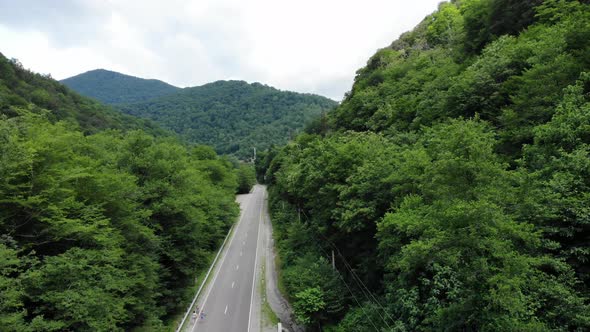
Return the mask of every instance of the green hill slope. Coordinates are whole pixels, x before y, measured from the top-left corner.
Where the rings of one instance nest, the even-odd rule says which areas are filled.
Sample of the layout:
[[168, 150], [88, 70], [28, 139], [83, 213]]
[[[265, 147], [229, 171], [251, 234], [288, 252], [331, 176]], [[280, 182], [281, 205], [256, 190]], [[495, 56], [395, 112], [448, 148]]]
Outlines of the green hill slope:
[[590, 5], [588, 1], [548, 0], [464, 0], [445, 2], [413, 30], [375, 54], [357, 74], [352, 90], [320, 126], [313, 126], [287, 146], [259, 155], [258, 177], [269, 181], [273, 222], [283, 270], [281, 274], [299, 321], [314, 331], [590, 331], [590, 77]]
[[212, 146], [221, 154], [233, 154], [241, 158], [251, 157], [254, 146], [260, 150], [271, 146], [284, 144], [307, 123], [336, 106], [336, 102], [321, 96], [284, 91], [257, 83], [249, 84], [242, 81], [219, 81], [197, 87], [187, 88], [177, 93], [141, 103], [120, 105], [120, 109], [126, 113], [150, 119], [166, 128], [173, 130], [189, 141]]
[[144, 79], [115, 72], [102, 69], [89, 71], [63, 80], [61, 82], [76, 91], [83, 95], [94, 98], [106, 104], [131, 103], [144, 101], [179, 91], [179, 88], [158, 80], [152, 79]]
[[117, 110], [85, 97], [79, 95], [58, 82], [42, 75], [25, 70], [19, 62], [7, 59], [0, 52], [0, 113], [10, 117], [18, 115], [23, 109], [35, 113], [47, 113], [49, 119], [55, 121], [62, 120], [74, 123], [85, 133], [92, 133], [106, 129], [118, 129], [122, 130], [141, 129], [157, 135], [168, 135], [151, 121], [122, 114]]

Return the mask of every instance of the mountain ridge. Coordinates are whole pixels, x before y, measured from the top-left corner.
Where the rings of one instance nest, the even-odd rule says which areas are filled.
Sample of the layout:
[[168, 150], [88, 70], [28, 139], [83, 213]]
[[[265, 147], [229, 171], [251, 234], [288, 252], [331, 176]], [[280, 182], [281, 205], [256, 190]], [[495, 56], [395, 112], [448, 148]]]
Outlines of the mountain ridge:
[[[76, 91], [91, 97], [103, 96], [102, 102], [117, 100], [121, 101], [110, 104], [124, 113], [152, 120], [165, 128], [175, 132], [190, 142], [213, 146], [218, 153], [235, 155], [243, 160], [252, 156], [252, 148], [263, 150], [273, 145], [282, 145], [312, 121], [339, 104], [335, 101], [320, 95], [282, 90], [260, 82], [249, 82], [241, 80], [220, 80], [193, 87], [177, 88], [170, 92], [155, 94], [150, 97], [135, 98], [140, 95], [133, 90], [140, 89], [148, 83], [137, 77], [125, 81], [117, 80], [122, 74], [103, 70], [84, 73], [73, 77], [91, 73], [92, 93], [88, 93], [89, 88]], [[110, 88], [111, 77], [115, 77], [116, 82], [129, 85], [123, 88]], [[70, 78], [61, 82], [71, 83]], [[75, 83], [71, 88], [77, 90]]]
[[248, 83], [244, 81], [231, 80], [233, 81], [216, 81], [200, 86], [186, 88], [173, 94], [138, 103], [119, 105], [119, 109], [124, 113], [149, 119], [175, 132], [189, 141], [213, 146], [218, 153], [235, 155], [242, 159], [250, 158], [253, 148], [263, 150], [273, 145], [285, 144], [295, 133], [299, 132], [309, 123], [337, 105], [336, 102], [322, 96], [285, 91], [260, 83]]
[[0, 97], [0, 115], [11, 117], [19, 115], [24, 112], [29, 112], [40, 114], [47, 112], [51, 121], [67, 121], [77, 125], [86, 135], [107, 129], [128, 130], [143, 129], [153, 135], [158, 136], [170, 134], [157, 127], [153, 122], [123, 114], [110, 106], [102, 104], [91, 98], [87, 98], [64, 85], [46, 76], [26, 70], [17, 59], [8, 59], [0, 52]]
[[94, 69], [59, 81], [72, 89], [84, 95], [98, 100], [104, 103], [113, 105], [114, 104], [145, 101], [152, 98], [172, 93], [182, 89], [158, 79], [147, 79], [125, 74], [110, 70], [104, 69]]

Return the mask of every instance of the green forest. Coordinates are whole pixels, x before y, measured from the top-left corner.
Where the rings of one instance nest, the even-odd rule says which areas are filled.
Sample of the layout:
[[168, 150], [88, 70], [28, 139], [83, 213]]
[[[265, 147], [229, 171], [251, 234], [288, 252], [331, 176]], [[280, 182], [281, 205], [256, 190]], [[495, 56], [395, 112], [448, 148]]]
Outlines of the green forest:
[[590, 331], [590, 1], [562, 0], [459, 0], [441, 3], [438, 10], [390, 45], [378, 51], [356, 75], [354, 86], [337, 108], [312, 123], [288, 145], [274, 148], [260, 155], [256, 166], [258, 179], [269, 184], [272, 215], [280, 260], [282, 285], [293, 306], [297, 320], [311, 331]]
[[211, 147], [186, 144], [147, 121], [123, 115], [88, 98], [82, 97], [50, 78], [25, 70], [19, 62], [0, 55], [0, 331], [167, 331], [180, 311], [184, 310], [192, 297], [196, 274], [207, 267], [238, 213], [234, 197], [236, 190], [248, 191], [254, 180], [253, 171], [231, 159], [218, 156]]
[[144, 79], [104, 70], [94, 70], [63, 80], [64, 84], [81, 94], [111, 105], [124, 113], [151, 120], [163, 127], [176, 133], [185, 141], [212, 146], [218, 154], [232, 155], [242, 160], [253, 158], [253, 148], [263, 150], [275, 145], [283, 145], [296, 136], [306, 125], [338, 105], [335, 101], [316, 95], [283, 91], [258, 83], [249, 83], [242, 81], [218, 81], [200, 86], [181, 89], [161, 81]]
[[60, 81], [73, 90], [85, 96], [93, 98], [106, 104], [113, 105], [124, 103], [130, 103], [141, 102], [180, 91], [181, 89], [159, 80], [151, 79], [144, 79], [115, 72], [102, 69], [89, 71]]
[[273, 145], [283, 145], [313, 119], [335, 107], [337, 103], [327, 98], [315, 95], [283, 91], [258, 83], [249, 84], [242, 81], [218, 81], [201, 86], [184, 89], [177, 93], [140, 103], [128, 104], [119, 106], [124, 113], [150, 119], [168, 129], [172, 130], [188, 141], [211, 146], [220, 154], [232, 154], [243, 160], [253, 157], [253, 148], [260, 150], [267, 149]]

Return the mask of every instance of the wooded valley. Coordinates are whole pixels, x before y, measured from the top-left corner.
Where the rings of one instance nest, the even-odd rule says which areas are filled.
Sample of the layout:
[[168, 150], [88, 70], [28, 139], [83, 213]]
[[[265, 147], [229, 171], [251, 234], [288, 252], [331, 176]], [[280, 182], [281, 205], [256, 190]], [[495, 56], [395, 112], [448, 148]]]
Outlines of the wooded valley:
[[[257, 82], [219, 81], [183, 90], [163, 82], [97, 70], [67, 80], [81, 95], [47, 75], [37, 74], [0, 54], [0, 331], [170, 331], [196, 291], [195, 277], [208, 268], [215, 253], [238, 215], [235, 193], [247, 193], [256, 181], [268, 185], [279, 273], [279, 287], [293, 307], [296, 320], [309, 331], [345, 332], [462, 331], [590, 331], [590, 0], [453, 0], [443, 3], [411, 31], [375, 53], [357, 73], [353, 85], [340, 104], [320, 96], [279, 90]], [[253, 146], [258, 148], [255, 168], [238, 160], [251, 159]], [[260, 194], [257, 222], [263, 220], [264, 194]]]

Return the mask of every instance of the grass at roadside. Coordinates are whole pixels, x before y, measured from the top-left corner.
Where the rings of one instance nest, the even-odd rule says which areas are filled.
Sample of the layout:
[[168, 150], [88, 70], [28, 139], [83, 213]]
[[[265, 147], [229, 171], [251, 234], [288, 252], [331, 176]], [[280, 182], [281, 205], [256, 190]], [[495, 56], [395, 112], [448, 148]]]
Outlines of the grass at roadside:
[[272, 221], [273, 219], [273, 211], [269, 208], [269, 212], [270, 222], [273, 230], [272, 234], [274, 246], [273, 251], [275, 253], [274, 258], [274, 262], [275, 270], [277, 277], [277, 286], [280, 292], [284, 299], [290, 302], [290, 298], [283, 281], [282, 272], [282, 266], [281, 255], [280, 250], [278, 246], [280, 239], [279, 231], [274, 225]]
[[261, 296], [262, 314], [263, 316], [261, 318], [264, 323], [266, 317], [266, 321], [272, 326], [276, 326], [279, 322], [279, 319], [268, 303], [266, 295], [266, 265], [264, 261], [261, 268], [260, 288]]

